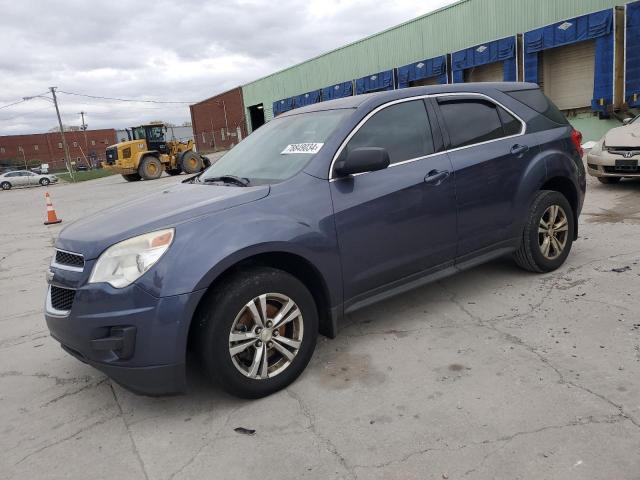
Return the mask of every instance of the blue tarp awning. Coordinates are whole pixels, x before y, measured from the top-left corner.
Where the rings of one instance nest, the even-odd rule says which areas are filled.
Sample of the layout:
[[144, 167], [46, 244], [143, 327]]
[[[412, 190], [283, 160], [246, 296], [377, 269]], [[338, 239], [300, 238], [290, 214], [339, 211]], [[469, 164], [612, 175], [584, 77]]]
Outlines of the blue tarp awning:
[[356, 88], [356, 95], [378, 91], [393, 90], [394, 88], [393, 70], [386, 70], [388, 71], [379, 72], [375, 74], [363, 77], [355, 80]]
[[295, 108], [303, 107], [304, 106], [309, 105], [320, 102], [321, 94], [321, 90], [316, 90], [303, 94], [299, 95], [295, 97], [294, 102]]
[[504, 81], [517, 81], [516, 37], [514, 36], [481, 44], [456, 52], [452, 53], [452, 68], [453, 83], [460, 83], [464, 82], [464, 70], [501, 61], [504, 65]]
[[625, 100], [630, 107], [636, 108], [640, 107], [640, 2], [636, 2], [626, 5], [626, 43], [625, 66]]
[[614, 38], [613, 23], [613, 10], [609, 9], [555, 23], [551, 25], [524, 33], [524, 65], [525, 81], [539, 83], [538, 64], [538, 52], [587, 40], [596, 40], [594, 91], [592, 103], [592, 110], [603, 112], [607, 112], [607, 106], [613, 103]]
[[294, 108], [294, 97], [279, 100], [273, 103], [273, 113], [274, 117], [280, 114], [293, 109]]
[[447, 79], [446, 56], [442, 55], [431, 59], [427, 59], [407, 65], [398, 68], [398, 88], [406, 88], [410, 86], [412, 82], [434, 77], [438, 77], [438, 83], [443, 84], [448, 83]]
[[322, 89], [322, 101], [332, 100], [334, 99], [352, 96], [353, 94], [353, 81], [347, 81], [327, 87]]

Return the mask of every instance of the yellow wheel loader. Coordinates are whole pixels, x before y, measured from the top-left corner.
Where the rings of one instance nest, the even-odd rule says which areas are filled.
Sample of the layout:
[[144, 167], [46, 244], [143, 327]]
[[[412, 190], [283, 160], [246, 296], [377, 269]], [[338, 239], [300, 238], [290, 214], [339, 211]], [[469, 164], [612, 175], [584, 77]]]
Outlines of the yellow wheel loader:
[[194, 146], [193, 140], [182, 142], [175, 140], [165, 141], [167, 127], [163, 124], [148, 124], [126, 129], [128, 140], [109, 146], [106, 150], [106, 161], [101, 163], [103, 168], [119, 173], [128, 181], [150, 180], [159, 178], [165, 170], [170, 175], [177, 175], [183, 172], [190, 174], [198, 173], [210, 165], [210, 161], [205, 157], [198, 154], [193, 150]]

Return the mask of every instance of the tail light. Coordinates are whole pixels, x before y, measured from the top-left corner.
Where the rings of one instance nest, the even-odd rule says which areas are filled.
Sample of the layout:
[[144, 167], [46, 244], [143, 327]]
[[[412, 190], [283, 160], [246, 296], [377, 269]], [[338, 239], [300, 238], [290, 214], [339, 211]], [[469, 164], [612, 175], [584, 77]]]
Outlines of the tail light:
[[581, 132], [574, 129], [573, 129], [571, 133], [571, 139], [573, 144], [576, 151], [580, 156], [582, 158], [584, 154], [584, 149], [583, 151], [582, 144], [583, 136]]

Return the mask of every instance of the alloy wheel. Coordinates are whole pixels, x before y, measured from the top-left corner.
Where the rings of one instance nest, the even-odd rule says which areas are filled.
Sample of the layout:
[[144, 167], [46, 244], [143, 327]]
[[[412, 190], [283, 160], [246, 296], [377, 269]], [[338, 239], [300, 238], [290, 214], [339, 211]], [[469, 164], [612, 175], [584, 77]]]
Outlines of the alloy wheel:
[[266, 293], [253, 299], [244, 306], [234, 320], [229, 336], [229, 353], [236, 369], [244, 375], [250, 378], [262, 380], [274, 377], [289, 367], [296, 356], [302, 343], [303, 333], [303, 319], [301, 311], [295, 302], [285, 295], [274, 293]]
[[567, 214], [562, 207], [558, 205], [551, 205], [545, 211], [540, 219], [538, 233], [539, 245], [542, 255], [549, 260], [553, 260], [559, 257], [563, 252], [567, 244], [569, 230]]

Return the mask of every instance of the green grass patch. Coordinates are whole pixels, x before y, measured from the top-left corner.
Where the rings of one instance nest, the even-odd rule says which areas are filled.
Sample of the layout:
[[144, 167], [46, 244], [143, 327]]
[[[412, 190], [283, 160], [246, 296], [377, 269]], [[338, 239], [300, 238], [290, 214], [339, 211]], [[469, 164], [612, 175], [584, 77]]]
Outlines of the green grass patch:
[[74, 179], [72, 180], [68, 172], [64, 172], [56, 173], [55, 174], [61, 181], [68, 182], [79, 182], [97, 179], [109, 176], [116, 174], [110, 170], [102, 169], [95, 169], [93, 170], [74, 172]]

